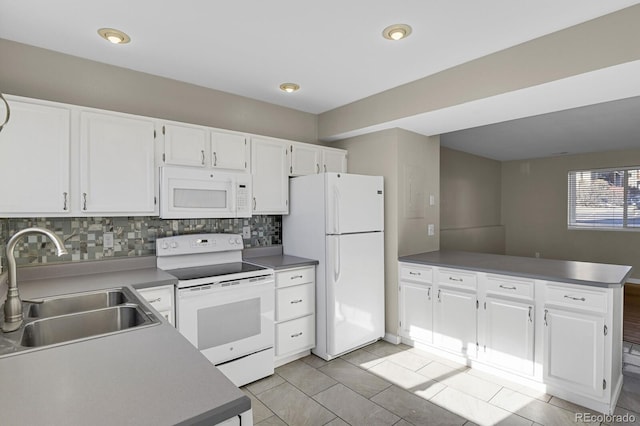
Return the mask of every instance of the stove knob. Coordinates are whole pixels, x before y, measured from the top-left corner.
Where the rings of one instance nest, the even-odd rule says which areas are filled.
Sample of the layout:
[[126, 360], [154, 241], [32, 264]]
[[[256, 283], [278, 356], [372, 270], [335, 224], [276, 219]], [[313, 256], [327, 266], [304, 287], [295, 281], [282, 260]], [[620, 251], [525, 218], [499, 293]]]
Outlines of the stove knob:
[[171, 243], [171, 248], [175, 248], [174, 249], [178, 247], [178, 243], [174, 241], [174, 242]]
[[161, 248], [165, 250], [166, 250], [170, 247], [169, 246], [168, 242], [163, 242]]
[[242, 242], [241, 238], [240, 237], [236, 237], [235, 242], [237, 244], [241, 244]]
[[233, 245], [234, 243], [235, 245], [235, 241], [234, 238], [229, 238], [229, 244]]

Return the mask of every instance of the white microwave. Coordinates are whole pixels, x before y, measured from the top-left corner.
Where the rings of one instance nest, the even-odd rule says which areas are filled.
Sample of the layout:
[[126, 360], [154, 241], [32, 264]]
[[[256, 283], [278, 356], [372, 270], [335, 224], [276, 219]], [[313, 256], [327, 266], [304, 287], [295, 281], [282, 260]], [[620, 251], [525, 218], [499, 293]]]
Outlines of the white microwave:
[[202, 218], [236, 218], [251, 217], [251, 206], [250, 202], [252, 194], [251, 175], [247, 173], [237, 172], [219, 172], [215, 170], [173, 166], [162, 166], [160, 170], [160, 217], [167, 219]]

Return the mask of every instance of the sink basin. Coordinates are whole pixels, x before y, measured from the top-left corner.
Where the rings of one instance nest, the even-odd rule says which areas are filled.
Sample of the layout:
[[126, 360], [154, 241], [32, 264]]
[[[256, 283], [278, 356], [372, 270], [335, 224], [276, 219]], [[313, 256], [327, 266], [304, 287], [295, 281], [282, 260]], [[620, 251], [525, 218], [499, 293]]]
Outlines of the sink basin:
[[27, 316], [31, 318], [44, 318], [75, 313], [121, 305], [132, 301], [130, 296], [124, 293], [123, 290], [110, 290], [99, 292], [45, 299], [40, 303], [31, 305], [27, 312]]
[[151, 319], [137, 306], [120, 306], [37, 320], [26, 325], [20, 344], [25, 347], [38, 347], [112, 333], [152, 323]]

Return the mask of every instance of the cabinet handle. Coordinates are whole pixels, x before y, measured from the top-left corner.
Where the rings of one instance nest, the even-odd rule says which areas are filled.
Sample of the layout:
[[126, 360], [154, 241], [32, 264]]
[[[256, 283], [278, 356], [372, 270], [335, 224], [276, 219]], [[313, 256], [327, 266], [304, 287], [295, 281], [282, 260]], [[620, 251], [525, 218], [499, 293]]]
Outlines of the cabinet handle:
[[438, 302], [441, 302], [441, 289], [439, 289], [437, 294], [437, 298]]
[[429, 301], [430, 299], [431, 301], [431, 287], [428, 287], [427, 296]]
[[326, 174], [327, 170], [327, 167], [325, 163], [324, 167], [324, 171]]
[[156, 303], [161, 301], [163, 299], [160, 297], [153, 299], [146, 301], [151, 304]]
[[544, 319], [543, 317], [544, 323], [545, 324], [543, 325], [548, 326], [547, 318], [548, 312], [547, 308], [546, 310], [545, 308], [544, 315]]
[[529, 322], [533, 322], [532, 317], [532, 306], [529, 306], [528, 311], [528, 316]]
[[67, 210], [67, 206], [68, 194], [67, 192], [63, 192], [63, 210], [65, 211]]
[[409, 274], [412, 275], [417, 276], [421, 276], [421, 273], [419, 272], [415, 272], [409, 271]]
[[10, 108], [9, 104], [2, 94], [1, 92], [0, 94], [0, 99], [2, 100], [6, 107], [6, 111], [4, 120], [0, 126], [0, 132], [3, 128], [8, 122], [10, 118]]
[[300, 303], [304, 300], [300, 299], [296, 299], [298, 300], [293, 300], [289, 303], [294, 304]]
[[296, 275], [289, 278], [292, 280], [297, 279], [299, 279], [303, 278], [303, 275]]
[[[217, 153], [215, 152], [213, 152], [214, 160], [214, 164], [212, 165], [217, 166]], [[203, 152], [204, 154], [204, 151]]]
[[293, 173], [292, 168], [292, 166], [290, 166], [290, 174], [292, 174]]
[[257, 209], [256, 208], [256, 199], [257, 198], [253, 197], [253, 210]]
[[85, 192], [83, 192], [83, 210], [86, 211], [87, 209], [87, 193]]
[[204, 150], [201, 150], [201, 164], [204, 165], [205, 165], [205, 154]]
[[581, 301], [583, 302], [587, 300], [583, 297], [579, 298], [567, 295], [565, 295], [564, 298], [565, 298], [576, 301]]
[[320, 172], [320, 168], [318, 163], [316, 163], [316, 173], [319, 173]]
[[291, 338], [295, 338], [301, 336], [302, 336], [303, 332], [300, 332], [298, 333], [293, 334], [292, 333]]
[[518, 289], [514, 286], [509, 286], [499, 285], [500, 288], [510, 290], [515, 290]]
[[461, 278], [457, 278], [449, 277], [449, 280], [452, 281], [459, 282], [463, 282], [463, 279]]

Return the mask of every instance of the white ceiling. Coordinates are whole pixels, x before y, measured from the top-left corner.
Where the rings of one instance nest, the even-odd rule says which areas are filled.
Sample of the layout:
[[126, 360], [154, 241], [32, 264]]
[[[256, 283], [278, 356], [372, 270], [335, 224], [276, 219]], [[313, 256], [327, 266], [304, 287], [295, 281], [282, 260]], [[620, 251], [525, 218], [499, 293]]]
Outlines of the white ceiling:
[[[448, 1], [420, 0], [330, 0], [310, 2], [295, 0], [178, 1], [156, 0], [113, 0], [107, 1], [67, 0], [0, 0], [0, 38], [11, 40], [256, 99], [312, 113], [320, 113], [477, 58], [635, 4], [640, 0], [540, 0], [524, 2], [509, 0], [452, 0]], [[413, 27], [412, 36], [400, 42], [391, 42], [381, 36], [382, 29], [393, 23], [406, 23]], [[115, 46], [97, 36], [97, 28], [114, 27], [127, 32], [132, 38], [131, 44]], [[477, 154], [494, 157], [489, 151], [477, 150], [478, 139], [493, 139], [486, 134], [481, 138], [471, 138], [468, 131], [446, 136], [453, 148], [467, 150], [465, 140], [474, 139]], [[413, 128], [423, 134], [433, 134], [431, 121], [413, 117]], [[299, 92], [286, 94], [277, 89], [280, 83], [289, 81], [302, 85]], [[440, 131], [450, 131], [472, 126], [461, 119], [458, 126], [443, 126]], [[554, 148], [553, 153], [570, 149]], [[520, 117], [502, 117], [507, 120]]]

